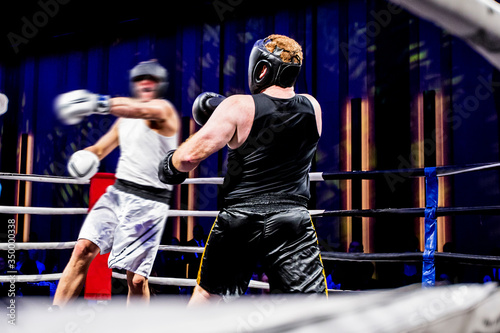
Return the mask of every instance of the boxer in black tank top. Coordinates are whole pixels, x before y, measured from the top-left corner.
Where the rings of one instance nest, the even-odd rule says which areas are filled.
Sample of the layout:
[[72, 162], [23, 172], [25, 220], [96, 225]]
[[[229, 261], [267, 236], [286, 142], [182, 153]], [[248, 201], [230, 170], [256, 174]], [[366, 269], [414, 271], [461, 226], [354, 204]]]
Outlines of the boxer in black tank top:
[[246, 141], [237, 149], [229, 151], [228, 170], [223, 188], [225, 193], [225, 208], [221, 211], [211, 232], [202, 262], [198, 279], [199, 285], [210, 293], [225, 296], [240, 295], [245, 293], [256, 265], [259, 261], [270, 281], [271, 292], [284, 292], [325, 293], [324, 277], [315, 232], [306, 208], [309, 197], [309, 171], [319, 138], [314, 109], [309, 99], [298, 94], [289, 99], [274, 98], [265, 94], [253, 95], [255, 106], [255, 115], [251, 131]]
[[[311, 293], [327, 295], [326, 282], [315, 231], [306, 206], [309, 198], [309, 172], [321, 131], [321, 109], [318, 102], [310, 95], [296, 95], [293, 90], [293, 84], [298, 73], [293, 57], [300, 57], [291, 49], [291, 61], [285, 63], [274, 53], [269, 53], [273, 46], [267, 44], [284, 36], [272, 36], [257, 42], [251, 54], [249, 67], [250, 85], [253, 95], [234, 95], [222, 101], [201, 129], [175, 151], [169, 153], [160, 165], [159, 176], [163, 182], [180, 183], [189, 171], [198, 166], [201, 161], [227, 144], [230, 148], [226, 175], [223, 186], [224, 204], [211, 230], [201, 262], [196, 286], [189, 304], [199, 303], [216, 298], [225, 298], [244, 294], [257, 264], [260, 263], [269, 280], [271, 292], [280, 293]], [[288, 52], [286, 44], [277, 44], [280, 53]]]
[[260, 197], [264, 194], [273, 193], [281, 193], [300, 202], [309, 199], [309, 179], [308, 175], [319, 137], [314, 110], [310, 101], [305, 96], [297, 95], [290, 99], [281, 99], [272, 97], [265, 94], [253, 95], [255, 106], [255, 112], [254, 121], [248, 139], [237, 149], [230, 149], [228, 157], [228, 169], [223, 187], [226, 201], [230, 202], [251, 197]]

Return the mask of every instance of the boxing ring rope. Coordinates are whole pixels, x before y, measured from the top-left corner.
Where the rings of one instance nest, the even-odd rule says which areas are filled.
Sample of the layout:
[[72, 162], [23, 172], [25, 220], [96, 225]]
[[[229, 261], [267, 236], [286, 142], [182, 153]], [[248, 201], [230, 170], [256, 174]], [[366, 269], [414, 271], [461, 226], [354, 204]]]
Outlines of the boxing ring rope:
[[[339, 180], [350, 179], [354, 180], [365, 179], [377, 179], [384, 178], [390, 175], [408, 178], [425, 177], [425, 168], [410, 168], [408, 169], [376, 170], [364, 171], [345, 171], [329, 173], [320, 173], [323, 180]], [[468, 164], [460, 166], [443, 166], [435, 167], [438, 178], [439, 177], [449, 176], [473, 172], [500, 168], [500, 162], [493, 163]], [[318, 175], [314, 176], [318, 178]]]
[[[424, 252], [408, 253], [387, 253], [383, 254], [322, 252], [322, 260], [347, 261], [404, 262], [414, 261], [427, 263], [431, 268], [423, 271], [423, 284], [434, 285], [434, 276], [424, 278], [425, 275], [434, 270], [434, 261], [458, 261], [463, 264], [493, 266], [499, 265], [500, 257], [451, 253], [435, 253], [435, 241], [433, 249], [429, 244], [433, 244], [432, 238], [436, 236], [435, 230], [428, 232], [429, 224], [434, 223], [437, 216], [475, 214], [500, 214], [500, 206], [456, 207], [437, 207], [437, 192], [438, 186], [437, 177], [451, 176], [466, 173], [500, 168], [500, 163], [484, 163], [459, 166], [446, 166], [431, 168], [423, 168], [388, 170], [352, 171], [328, 173], [318, 172], [310, 173], [310, 181], [321, 181], [347, 179], [378, 179], [393, 175], [407, 178], [426, 177], [426, 208], [401, 208], [338, 210], [331, 211], [323, 210], [310, 210], [311, 217], [343, 216], [372, 217], [394, 215], [426, 216], [426, 248]], [[38, 207], [0, 206], [0, 214], [76, 215], [89, 213], [87, 208], [60, 208]], [[89, 182], [66, 177], [15, 174], [11, 173], [0, 173], [0, 179], [66, 184], [88, 184]], [[16, 250], [40, 249], [72, 249], [77, 242], [51, 242], [49, 243], [15, 243]], [[219, 211], [201, 211], [169, 210], [169, 217], [216, 217]], [[196, 280], [155, 277], [151, 277], [151, 284], [190, 286], [195, 286]], [[22, 282], [51, 281], [60, 279], [60, 274], [37, 275], [15, 276], [16, 281]], [[159, 250], [192, 253], [202, 253], [204, 248], [166, 245], [160, 245]], [[213, 178], [194, 178], [188, 179], [182, 184], [222, 184], [223, 177]], [[252, 281], [250, 287], [267, 289], [269, 284], [256, 281]], [[0, 250], [8, 250], [9, 243], [0, 244]], [[127, 278], [122, 274], [113, 272], [113, 278]], [[434, 200], [434, 207], [429, 207], [429, 198]], [[0, 282], [7, 279], [12, 277], [0, 277]]]
[[80, 215], [89, 213], [87, 208], [64, 208], [56, 207], [58, 208], [44, 207], [36, 207], [14, 206], [0, 206], [0, 214], [20, 214], [43, 215]]
[[[0, 172], [0, 179], [9, 180], [14, 180], [34, 182], [54, 183], [63, 184], [77, 184], [81, 185], [90, 184], [90, 180], [84, 180], [76, 179], [71, 177], [67, 177], [44, 175], [25, 174], [15, 173], [6, 173]], [[203, 178], [188, 178], [181, 184], [185, 185], [194, 184], [214, 184], [219, 185], [223, 184], [224, 177], [207, 177]], [[310, 181], [323, 181], [323, 173], [319, 172], [309, 172]]]
[[[380, 170], [360, 171], [321, 172], [313, 172], [309, 173], [310, 181], [340, 180], [347, 179], [373, 179], [382, 178], [391, 175], [396, 175], [409, 178], [416, 177], [425, 177], [424, 172], [425, 168], [411, 168], [407, 169]], [[8, 173], [0, 172], [0, 179], [50, 183], [67, 184], [90, 184], [89, 180], [81, 180], [70, 177], [12, 173]], [[484, 170], [500, 168], [500, 162], [488, 163], [468, 164], [460, 166], [444, 166], [436, 167], [438, 177], [454, 175]], [[223, 177], [206, 177], [204, 178], [188, 178], [182, 183], [183, 185], [194, 184], [214, 184], [218, 185], [223, 184]]]
[[[323, 217], [332, 216], [343, 217], [347, 216], [354, 217], [370, 217], [400, 215], [406, 215], [416, 217], [421, 217], [425, 216], [425, 208], [389, 208], [385, 209], [364, 209], [342, 210], [335, 210], [331, 211], [325, 210], [309, 210], [311, 217]], [[40, 207], [6, 206], [0, 206], [0, 214], [20, 214], [43, 215], [84, 215], [88, 213], [88, 208], [62, 208]], [[489, 206], [461, 207], [439, 207], [436, 211], [436, 216], [476, 215], [474, 214], [489, 215], [500, 215], [500, 205]], [[183, 210], [169, 210], [168, 217], [216, 217], [220, 211], [205, 211]]]
[[23, 181], [38, 182], [60, 184], [88, 184], [91, 182], [88, 180], [82, 180], [70, 177], [66, 177], [46, 175], [23, 174], [15, 173], [6, 173], [2, 172], [0, 175], [0, 179], [9, 180], [16, 180]]
[[[70, 242], [35, 242], [15, 243], [15, 250], [49, 250], [72, 249], [76, 245], [77, 241], [72, 241]], [[167, 245], [160, 245], [158, 250], [161, 251], [179, 252], [190, 253], [203, 253], [204, 248], [202, 247], [185, 246]], [[9, 249], [9, 243], [0, 243], [0, 251]]]
[[[425, 208], [389, 208], [387, 209], [365, 209], [343, 210], [328, 211], [318, 212], [315, 216], [341, 216], [364, 217], [391, 216], [392, 215], [404, 215], [416, 217], [425, 217]], [[457, 207], [440, 207], [436, 209], [435, 215], [440, 216], [473, 215], [481, 213], [480, 215], [500, 215], [500, 208], [499, 204], [494, 206]]]
[[4, 283], [9, 282], [13, 280], [16, 282], [26, 283], [27, 282], [31, 282], [52, 281], [56, 281], [60, 279], [62, 275], [62, 273], [53, 273], [49, 274], [27, 275], [0, 275], [0, 283]]
[[[44, 215], [84, 215], [88, 213], [88, 208], [66, 208], [36, 207], [14, 206], [0, 206], [0, 214], [21, 214]], [[168, 217], [186, 217], [190, 216], [199, 217], [216, 217], [219, 211], [198, 211], [176, 210], [169, 210]]]
[[[181, 286], [184, 287], [192, 287], [196, 286], [196, 279], [171, 278], [160, 277], [156, 277], [150, 276], [148, 279], [148, 283], [159, 285]], [[259, 289], [269, 289], [269, 284], [264, 282], [259, 281], [251, 280], [249, 286], [250, 288]], [[126, 275], [121, 273], [113, 272], [111, 277], [115, 278], [125, 280], [127, 279]]]
[[[331, 252], [322, 252], [321, 255], [324, 261], [362, 261], [385, 262], [417, 262], [422, 261], [423, 252], [401, 253], [353, 253]], [[500, 257], [494, 256], [452, 253], [436, 253], [435, 257], [440, 261], [454, 262], [459, 260], [461, 264], [492, 266], [499, 266]], [[76, 245], [76, 241], [70, 242], [36, 242], [16, 243], [15, 250], [56, 250], [71, 249]], [[171, 245], [160, 245], [157, 251], [163, 251], [187, 253], [194, 253], [203, 254], [204, 247], [183, 246]], [[9, 243], [0, 243], [0, 251], [4, 251], [9, 249]]]
[[[56, 281], [60, 280], [62, 273], [54, 273], [50, 274], [28, 275], [13, 275], [15, 276], [4, 275], [0, 276], [0, 283], [6, 283], [11, 282], [14, 278], [15, 282], [24, 283], [31, 282], [52, 281]], [[156, 285], [181, 286], [182, 287], [192, 287], [196, 286], [196, 279], [177, 278], [157, 277], [150, 276], [148, 279], [148, 283]], [[264, 282], [259, 281], [251, 280], [249, 286], [250, 288], [259, 289], [269, 289], [269, 284]], [[118, 273], [116, 272], [112, 272], [112, 277], [117, 279], [124, 280], [128, 280], [125, 274]]]
[[[422, 252], [402, 253], [353, 253], [331, 252], [321, 252], [323, 261], [362, 261], [385, 262], [412, 262], [422, 261]], [[464, 264], [476, 265], [495, 266], [499, 264], [500, 258], [496, 256], [477, 255], [453, 253], [436, 253], [435, 258], [441, 261], [460, 261]], [[70, 242], [36, 242], [16, 243], [15, 250], [55, 250], [72, 249], [76, 244], [75, 240]], [[203, 254], [204, 247], [183, 246], [171, 245], [160, 245], [157, 251], [163, 251], [187, 253], [194, 253]], [[0, 243], [0, 251], [4, 251], [9, 250], [8, 243]]]
[[[352, 253], [330, 252], [322, 252], [321, 255], [323, 261], [350, 261], [361, 262], [365, 261], [374, 262], [423, 262], [423, 252], [399, 253]], [[500, 257], [496, 256], [474, 255], [470, 254], [448, 253], [443, 253], [439, 252], [434, 254], [435, 259], [440, 262], [459, 262], [460, 264], [489, 266], [499, 266]]]

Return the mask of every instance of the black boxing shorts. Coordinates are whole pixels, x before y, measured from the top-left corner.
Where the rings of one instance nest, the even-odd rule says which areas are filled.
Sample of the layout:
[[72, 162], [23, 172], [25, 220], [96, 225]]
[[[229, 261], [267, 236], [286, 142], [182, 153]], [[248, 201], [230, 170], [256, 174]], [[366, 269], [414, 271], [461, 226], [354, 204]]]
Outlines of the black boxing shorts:
[[245, 200], [235, 204], [230, 204], [219, 213], [210, 233], [200, 266], [197, 283], [209, 293], [225, 297], [238, 296], [245, 293], [257, 263], [260, 262], [268, 278], [271, 293], [306, 293], [327, 294], [326, 281], [315, 230], [308, 211], [304, 205], [288, 200], [282, 200], [274, 196], [269, 199], [262, 197]]

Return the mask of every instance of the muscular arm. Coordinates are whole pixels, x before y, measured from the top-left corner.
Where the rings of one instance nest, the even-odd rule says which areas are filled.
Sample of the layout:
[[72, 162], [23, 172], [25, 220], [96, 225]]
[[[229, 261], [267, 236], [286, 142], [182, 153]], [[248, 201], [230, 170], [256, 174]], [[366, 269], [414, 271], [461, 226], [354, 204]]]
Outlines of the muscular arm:
[[251, 96], [235, 95], [226, 99], [219, 105], [205, 125], [196, 133], [179, 147], [173, 156], [172, 162], [175, 168], [180, 171], [185, 172], [191, 171], [198, 166], [200, 162], [229, 143], [242, 143], [246, 138], [245, 133], [242, 132], [248, 123], [248, 119], [253, 119], [253, 101]]
[[172, 108], [171, 104], [164, 100], [156, 99], [146, 102], [142, 102], [136, 99], [124, 97], [111, 98], [111, 108], [110, 113], [118, 117], [147, 119], [150, 120], [165, 120]]
[[136, 99], [123, 97], [111, 98], [111, 106], [110, 113], [118, 117], [129, 118], [135, 118], [147, 120], [154, 124], [154, 126], [150, 125], [150, 127], [158, 129], [160, 134], [170, 136], [176, 133], [180, 126], [177, 112], [174, 106], [168, 101], [160, 99], [156, 99], [146, 102], [141, 102]]
[[119, 119], [112, 125], [109, 131], [98, 140], [95, 144], [84, 149], [89, 151], [97, 155], [100, 161], [105, 157], [119, 145], [118, 125]]

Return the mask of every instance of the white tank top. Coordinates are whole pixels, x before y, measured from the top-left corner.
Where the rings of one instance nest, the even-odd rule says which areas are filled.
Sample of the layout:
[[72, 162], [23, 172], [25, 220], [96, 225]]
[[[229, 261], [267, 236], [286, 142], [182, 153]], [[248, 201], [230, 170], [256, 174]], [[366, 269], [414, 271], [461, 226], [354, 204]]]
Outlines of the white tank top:
[[143, 119], [120, 118], [118, 127], [119, 133], [119, 143], [121, 152], [116, 172], [116, 178], [136, 183], [137, 184], [172, 190], [173, 186], [162, 183], [158, 178], [158, 170], [159, 164], [168, 151], [178, 147], [178, 141], [177, 134], [171, 137], [163, 136], [149, 128]]

